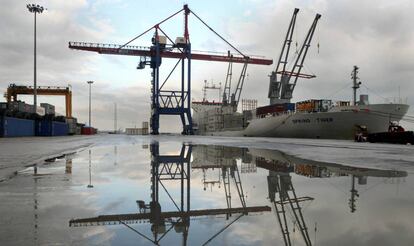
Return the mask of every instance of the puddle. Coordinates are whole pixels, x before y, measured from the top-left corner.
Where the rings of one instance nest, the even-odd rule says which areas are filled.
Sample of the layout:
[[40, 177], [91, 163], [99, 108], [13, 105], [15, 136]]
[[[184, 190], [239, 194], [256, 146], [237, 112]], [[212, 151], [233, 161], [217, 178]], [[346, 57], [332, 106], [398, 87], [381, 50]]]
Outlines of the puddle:
[[27, 168], [14, 178], [0, 184], [0, 241], [2, 245], [17, 244], [136, 245], [317, 245], [411, 245], [414, 240], [414, 209], [413, 178], [405, 171], [355, 167], [303, 159], [275, 150], [229, 147], [210, 145], [194, 145], [177, 142], [155, 142], [149, 145], [136, 144], [113, 146], [97, 146], [79, 153], [58, 158], [47, 165]]

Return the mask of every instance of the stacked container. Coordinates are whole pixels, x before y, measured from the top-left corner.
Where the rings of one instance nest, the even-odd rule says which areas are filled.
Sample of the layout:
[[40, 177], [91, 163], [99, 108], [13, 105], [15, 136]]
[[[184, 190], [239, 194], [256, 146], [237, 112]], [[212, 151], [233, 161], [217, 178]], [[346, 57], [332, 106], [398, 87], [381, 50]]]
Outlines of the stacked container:
[[71, 135], [75, 135], [77, 130], [76, 127], [77, 129], [77, 119], [72, 117], [73, 118], [66, 118], [65, 120], [68, 125], [68, 134]]
[[295, 104], [291, 103], [284, 103], [282, 104], [274, 104], [262, 107], [260, 107], [256, 108], [256, 115], [259, 116], [268, 115], [266, 114], [282, 113], [288, 111], [294, 111], [295, 109]]
[[40, 120], [36, 122], [36, 136], [64, 136], [68, 135], [68, 124], [63, 122], [52, 121], [44, 119], [45, 120]]
[[27, 119], [22, 119], [4, 116], [0, 116], [0, 136], [5, 137], [17, 137], [30, 136], [34, 136], [35, 130], [35, 123], [33, 120]]
[[39, 105], [45, 109], [45, 114], [48, 115], [55, 115], [55, 106], [47, 103], [42, 103]]

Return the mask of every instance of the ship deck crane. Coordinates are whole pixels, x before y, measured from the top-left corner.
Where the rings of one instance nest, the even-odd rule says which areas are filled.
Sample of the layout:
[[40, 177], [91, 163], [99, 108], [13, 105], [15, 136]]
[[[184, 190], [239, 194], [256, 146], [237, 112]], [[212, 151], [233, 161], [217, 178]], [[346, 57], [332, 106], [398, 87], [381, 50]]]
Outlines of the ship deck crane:
[[291, 246], [292, 244], [286, 212], [290, 210], [294, 221], [294, 230], [297, 225], [306, 246], [311, 246], [312, 244], [304, 218], [300, 203], [314, 200], [314, 198], [308, 196], [298, 197], [295, 190], [290, 173], [294, 171], [294, 165], [285, 157], [280, 160], [269, 160], [259, 156], [256, 160], [256, 166], [269, 170], [269, 175], [267, 176], [268, 190], [268, 194], [269, 200], [273, 203], [276, 215], [282, 234], [283, 240], [286, 246]]
[[240, 99], [241, 94], [246, 76], [248, 62], [246, 61], [243, 65], [240, 75], [233, 93], [231, 93], [231, 87], [233, 71], [233, 56], [232, 56], [229, 51], [229, 55], [231, 59], [229, 61], [226, 78], [224, 89], [222, 97], [222, 106], [227, 106], [229, 105], [233, 107], [233, 111], [237, 111], [238, 106]]
[[310, 197], [297, 197], [294, 187], [292, 183], [292, 178], [289, 173], [284, 173], [269, 171], [268, 181], [269, 191], [269, 197], [274, 206], [276, 215], [280, 226], [283, 237], [284, 242], [286, 246], [292, 246], [289, 229], [287, 221], [286, 214], [287, 207], [289, 207], [294, 217], [295, 222], [294, 226], [295, 228], [296, 224], [300, 231], [306, 246], [311, 246], [312, 244], [305, 221], [303, 216], [302, 209], [300, 203], [305, 201], [314, 200]]
[[[316, 14], [313, 22], [300, 49], [297, 54], [295, 61], [290, 71], [287, 68], [288, 58], [296, 21], [296, 19], [299, 9], [295, 8], [286, 35], [275, 71], [271, 72], [270, 78], [268, 98], [270, 99], [270, 104], [283, 103], [290, 102], [295, 87], [297, 82], [298, 78], [304, 78], [308, 79], [317, 77], [314, 75], [305, 74], [301, 73], [307, 53], [309, 48], [318, 22], [321, 16], [320, 14]], [[292, 76], [294, 80], [293, 83], [290, 83]]]
[[[151, 118], [150, 122], [152, 134], [159, 134], [159, 121], [160, 115], [180, 115], [183, 127], [183, 134], [193, 134], [193, 129], [191, 113], [191, 60], [197, 60], [227, 62], [231, 60], [236, 63], [264, 65], [270, 65], [274, 61], [261, 57], [247, 56], [240, 51], [225, 39], [206, 23], [185, 4], [182, 9], [154, 25], [139, 35], [122, 45], [103, 44], [76, 42], [69, 42], [69, 48], [73, 49], [96, 52], [102, 54], [137, 56], [141, 57], [137, 68], [141, 69], [148, 65], [152, 68], [151, 93]], [[200, 22], [238, 53], [231, 56], [227, 55], [198, 52], [192, 52], [188, 28], [188, 17], [190, 13], [197, 18]], [[162, 24], [178, 14], [184, 12], [184, 37], [178, 37], [175, 43], [160, 26]], [[162, 90], [163, 87], [181, 61], [181, 90]], [[161, 64], [162, 58], [174, 58], [179, 60], [161, 85], [160, 83], [160, 73], [159, 69]], [[128, 44], [139, 38], [154, 29], [154, 35], [152, 39], [152, 47], [147, 47], [133, 46]], [[167, 46], [167, 38], [171, 44]]]
[[[65, 96], [66, 117], [71, 119], [72, 115], [72, 92], [70, 86], [66, 87], [48, 86], [37, 86], [37, 95], [44, 95], [61, 96]], [[5, 96], [8, 103], [12, 101], [17, 101], [17, 95], [34, 95], [34, 88], [31, 86], [22, 86], [14, 84], [10, 84], [8, 88]]]

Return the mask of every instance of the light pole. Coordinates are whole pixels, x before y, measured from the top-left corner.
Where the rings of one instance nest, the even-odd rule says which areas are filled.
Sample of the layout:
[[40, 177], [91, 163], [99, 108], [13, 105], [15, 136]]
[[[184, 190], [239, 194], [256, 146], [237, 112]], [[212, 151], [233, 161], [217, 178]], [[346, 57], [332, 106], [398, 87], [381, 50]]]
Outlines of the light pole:
[[89, 185], [88, 183], [87, 188], [93, 188], [93, 186], [91, 182], [91, 151], [89, 148]]
[[36, 56], [36, 14], [39, 13], [39, 14], [43, 12], [44, 11], [44, 7], [36, 4], [27, 4], [27, 10], [28, 8], [29, 12], [34, 13], [34, 94], [34, 103], [33, 101], [34, 107], [34, 113], [36, 113], [37, 101], [37, 70], [36, 65], [37, 61]]
[[93, 82], [94, 81], [87, 81], [87, 82], [89, 85], [89, 127], [91, 127], [91, 86]]

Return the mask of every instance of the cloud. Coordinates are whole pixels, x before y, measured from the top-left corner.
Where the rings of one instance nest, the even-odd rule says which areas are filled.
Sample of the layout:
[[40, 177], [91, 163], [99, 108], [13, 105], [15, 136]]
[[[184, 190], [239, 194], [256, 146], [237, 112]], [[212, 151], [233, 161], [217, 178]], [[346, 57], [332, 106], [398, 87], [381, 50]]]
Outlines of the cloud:
[[[414, 7], [410, 0], [386, 1], [330, 1], [326, 0], [304, 1], [256, 1], [245, 0], [236, 2], [238, 9], [216, 17], [223, 20], [222, 26], [217, 27], [222, 35], [246, 54], [264, 55], [274, 60], [278, 58], [284, 36], [294, 8], [300, 8], [294, 40], [300, 44], [316, 13], [322, 14], [317, 30], [305, 63], [305, 72], [317, 74], [317, 78], [312, 80], [299, 80], [294, 93], [294, 101], [316, 98], [351, 99], [351, 88], [350, 73], [353, 65], [361, 66], [360, 77], [363, 83], [360, 93], [369, 93], [371, 103], [389, 102], [398, 97], [398, 88], [401, 88], [401, 98], [407, 98], [408, 105], [414, 103], [410, 93], [414, 88], [411, 81], [414, 76], [414, 47], [414, 34], [412, 26], [414, 19], [411, 15]], [[74, 112], [81, 122], [87, 122], [88, 102], [86, 80], [95, 80], [93, 87], [93, 120], [99, 129], [113, 129], [113, 102], [118, 103], [118, 126], [125, 127], [140, 125], [142, 120], [148, 120], [150, 109], [149, 70], [135, 71], [137, 58], [109, 56], [67, 49], [68, 41], [104, 42], [108, 40], [123, 40], [136, 34], [136, 30], [125, 32], [120, 30], [118, 15], [127, 15], [132, 9], [132, 3], [115, 0], [93, 1], [77, 0], [73, 1], [43, 1], [48, 10], [38, 17], [38, 85], [73, 85]], [[33, 15], [28, 12], [22, 1], [11, 1], [8, 7], [0, 10], [3, 20], [0, 24], [0, 53], [0, 90], [4, 91], [10, 82], [31, 85], [33, 78]], [[248, 66], [248, 76], [241, 98], [257, 98], [261, 106], [267, 104], [268, 75], [276, 66]], [[224, 82], [227, 64], [221, 63], [193, 62], [192, 98], [202, 99], [201, 89], [204, 79]], [[229, 49], [223, 42], [193, 28], [192, 35], [193, 49], [224, 51]], [[178, 117], [162, 117], [161, 127], [163, 131], [179, 131], [181, 127]], [[209, 8], [215, 9], [215, 2], [202, 7], [202, 12], [210, 13]], [[62, 102], [50, 99], [60, 111], [64, 112]], [[234, 81], [238, 78], [241, 67], [234, 65]], [[113, 9], [121, 13], [108, 13], [104, 10], [113, 5], [118, 7]], [[164, 61], [163, 72], [170, 72], [166, 65]], [[147, 4], [142, 6], [143, 10], [152, 6]], [[144, 14], [142, 22], [149, 22]], [[215, 93], [211, 92], [210, 97], [216, 99]], [[316, 46], [319, 41], [320, 46], [319, 53]]]

